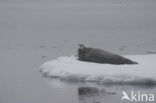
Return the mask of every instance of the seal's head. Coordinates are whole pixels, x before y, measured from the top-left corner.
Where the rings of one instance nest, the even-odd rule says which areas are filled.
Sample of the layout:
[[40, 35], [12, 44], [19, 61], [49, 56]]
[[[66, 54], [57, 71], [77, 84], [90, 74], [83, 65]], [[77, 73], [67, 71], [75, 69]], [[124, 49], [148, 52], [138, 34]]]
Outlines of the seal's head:
[[78, 56], [80, 60], [84, 60], [85, 54], [85, 49], [86, 49], [84, 45], [83, 44], [79, 44], [78, 52]]
[[84, 50], [85, 46], [83, 44], [79, 44], [79, 49]]

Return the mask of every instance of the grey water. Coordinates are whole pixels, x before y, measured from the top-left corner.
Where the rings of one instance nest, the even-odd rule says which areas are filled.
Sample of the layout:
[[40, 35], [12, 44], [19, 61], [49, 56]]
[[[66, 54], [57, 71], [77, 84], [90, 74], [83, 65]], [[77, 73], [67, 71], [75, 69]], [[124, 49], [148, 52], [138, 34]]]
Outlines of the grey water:
[[0, 3], [0, 103], [121, 103], [122, 91], [138, 91], [156, 94], [156, 87], [128, 86], [108, 86], [91, 83], [71, 83], [60, 81], [61, 80], [43, 78], [39, 71], [40, 66], [46, 61], [62, 56], [69, 55], [76, 55], [77, 45], [80, 43], [90, 46], [100, 48], [124, 55], [133, 54], [145, 54], [149, 51], [156, 51], [156, 0], [1, 0]]

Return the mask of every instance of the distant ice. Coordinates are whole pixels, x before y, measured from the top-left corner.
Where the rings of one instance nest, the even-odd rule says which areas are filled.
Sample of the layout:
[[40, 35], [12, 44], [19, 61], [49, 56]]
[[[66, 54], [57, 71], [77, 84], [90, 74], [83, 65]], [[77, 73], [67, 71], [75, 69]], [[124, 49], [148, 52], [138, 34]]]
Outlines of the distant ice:
[[155, 66], [156, 68], [156, 56], [155, 54], [151, 54], [149, 55], [134, 55], [124, 56], [139, 63], [138, 65], [120, 65], [102, 64], [86, 62], [83, 62], [76, 59], [78, 58], [74, 56], [70, 56], [60, 57], [54, 60], [45, 62], [41, 67], [41, 69], [40, 71], [44, 77], [54, 78], [58, 78], [62, 80], [73, 81], [95, 82], [97, 82], [107, 84], [125, 84], [138, 85], [142, 84], [151, 85], [156, 85], [156, 74], [155, 76], [156, 71]]
[[156, 51], [154, 50], [149, 50], [151, 51], [147, 51], [147, 54], [156, 54]]

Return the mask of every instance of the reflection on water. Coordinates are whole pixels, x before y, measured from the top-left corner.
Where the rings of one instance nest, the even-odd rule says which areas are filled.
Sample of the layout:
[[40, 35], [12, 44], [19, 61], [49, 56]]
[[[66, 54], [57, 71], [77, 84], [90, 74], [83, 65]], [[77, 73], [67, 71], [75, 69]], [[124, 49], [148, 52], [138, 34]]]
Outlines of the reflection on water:
[[[121, 97], [123, 96], [122, 91], [127, 91], [125, 92], [130, 93], [132, 91], [138, 92], [152, 93], [156, 95], [155, 91], [156, 91], [155, 85], [151, 87], [151, 86], [127, 85], [110, 85], [100, 84], [92, 82], [74, 82], [62, 81], [58, 79], [54, 78], [56, 79], [49, 78], [51, 79], [45, 78], [46, 83], [51, 85], [49, 86], [56, 92], [60, 92], [60, 94], [64, 93], [63, 94], [71, 96], [70, 98], [77, 98], [77, 102], [76, 100], [73, 102], [84, 103], [121, 103]], [[124, 103], [129, 103], [129, 101], [124, 101]]]
[[78, 90], [79, 102], [82, 103], [101, 103], [101, 98], [104, 98], [105, 94], [106, 96], [106, 91], [103, 89], [101, 90], [95, 87], [89, 87], [85, 86], [87, 87], [79, 87]]
[[92, 87], [79, 87], [78, 90], [78, 95], [81, 96], [90, 96], [99, 95], [99, 91], [98, 88]]
[[80, 87], [78, 88], [78, 92], [79, 102], [82, 103], [100, 103], [104, 102], [105, 97], [108, 95], [114, 95], [117, 93], [115, 92], [110, 92], [105, 90], [107, 89], [97, 87], [85, 86], [84, 87]]

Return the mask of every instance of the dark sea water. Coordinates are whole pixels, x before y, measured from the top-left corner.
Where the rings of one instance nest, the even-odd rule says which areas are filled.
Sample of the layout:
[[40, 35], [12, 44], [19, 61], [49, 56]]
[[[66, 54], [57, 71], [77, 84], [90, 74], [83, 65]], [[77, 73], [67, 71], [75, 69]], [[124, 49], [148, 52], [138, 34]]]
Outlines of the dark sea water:
[[[147, 51], [156, 51], [156, 1], [154, 0], [1, 0], [0, 3], [0, 103], [121, 103], [122, 92], [123, 90], [129, 92], [133, 90], [137, 92], [137, 91], [156, 94], [156, 88], [149, 86], [132, 86], [118, 85], [109, 86], [92, 83], [77, 83], [65, 82], [55, 79], [51, 79], [43, 78], [39, 71], [40, 66], [46, 61], [62, 56], [77, 54], [76, 53], [78, 43], [84, 43], [85, 45], [104, 49], [120, 54], [146, 54]], [[87, 93], [80, 90], [81, 89], [87, 90]]]

